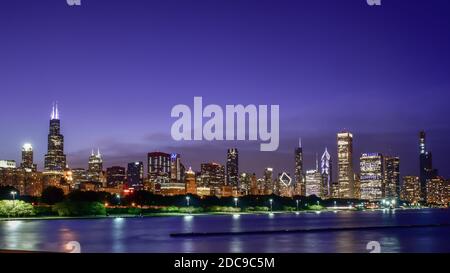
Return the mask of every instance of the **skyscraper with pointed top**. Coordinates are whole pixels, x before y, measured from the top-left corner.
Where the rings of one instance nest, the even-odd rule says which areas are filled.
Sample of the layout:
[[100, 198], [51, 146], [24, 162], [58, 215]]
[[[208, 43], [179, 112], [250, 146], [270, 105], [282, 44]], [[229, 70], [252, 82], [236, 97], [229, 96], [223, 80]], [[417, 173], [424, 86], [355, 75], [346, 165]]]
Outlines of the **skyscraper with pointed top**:
[[60, 125], [59, 112], [57, 103], [54, 103], [52, 107], [48, 138], [48, 151], [45, 156], [45, 160], [44, 167], [46, 172], [62, 172], [66, 166], [66, 156], [64, 153], [64, 136], [60, 132]]
[[91, 182], [100, 182], [100, 178], [102, 174], [103, 168], [103, 159], [99, 149], [98, 149], [96, 154], [95, 154], [93, 149], [89, 158], [88, 167], [88, 177]]
[[323, 179], [324, 184], [323, 185], [323, 196], [326, 197], [331, 197], [332, 177], [332, 170], [331, 157], [327, 150], [327, 148], [325, 148], [325, 150], [321, 158], [321, 172]]

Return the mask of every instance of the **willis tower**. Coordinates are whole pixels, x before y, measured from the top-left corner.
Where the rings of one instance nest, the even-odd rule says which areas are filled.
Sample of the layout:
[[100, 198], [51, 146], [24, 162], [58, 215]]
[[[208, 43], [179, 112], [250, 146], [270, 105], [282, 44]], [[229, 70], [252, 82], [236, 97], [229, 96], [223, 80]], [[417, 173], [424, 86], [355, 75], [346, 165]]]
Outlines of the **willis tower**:
[[66, 166], [66, 156], [64, 153], [64, 136], [60, 134], [60, 122], [59, 118], [58, 105], [54, 103], [52, 109], [49, 132], [48, 137], [48, 151], [45, 157], [45, 171], [50, 172], [62, 172]]

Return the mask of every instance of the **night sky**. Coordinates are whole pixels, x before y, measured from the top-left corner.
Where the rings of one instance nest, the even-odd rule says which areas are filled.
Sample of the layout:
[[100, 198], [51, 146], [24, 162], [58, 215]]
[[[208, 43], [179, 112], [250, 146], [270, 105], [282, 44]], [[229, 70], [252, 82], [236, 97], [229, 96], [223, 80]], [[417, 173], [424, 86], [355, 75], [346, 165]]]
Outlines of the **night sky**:
[[[450, 0], [382, 0], [382, 7], [369, 7], [364, 0], [157, 0], [82, 0], [81, 7], [69, 7], [64, 0], [6, 0], [0, 4], [0, 159], [14, 159], [20, 162], [20, 148], [25, 141], [33, 144], [39, 169], [43, 169], [43, 156], [46, 152], [48, 127], [52, 102], [58, 101], [69, 167], [86, 167], [91, 149], [99, 147], [104, 155], [105, 167], [137, 160], [146, 161], [146, 153], [155, 150], [181, 153], [183, 163], [198, 170], [201, 162], [214, 161], [225, 163], [227, 147], [238, 146], [240, 153], [240, 170], [261, 173], [264, 167], [271, 166], [278, 172], [285, 170], [293, 174], [294, 150], [301, 136], [303, 143], [306, 169], [314, 168], [315, 153], [321, 155], [327, 146], [336, 164], [336, 133], [345, 128], [354, 133], [355, 171], [359, 171], [358, 159], [361, 152], [377, 152], [401, 156], [401, 175], [418, 175], [418, 131], [426, 129], [428, 147], [433, 153], [434, 164], [443, 176], [450, 176], [446, 154], [450, 154], [449, 130], [450, 66]], [[176, 142], [171, 139], [170, 129], [174, 119], [170, 117], [171, 108], [177, 104], [193, 105], [193, 96], [203, 96], [204, 104], [280, 104], [280, 146], [277, 152], [259, 152], [259, 142]]]

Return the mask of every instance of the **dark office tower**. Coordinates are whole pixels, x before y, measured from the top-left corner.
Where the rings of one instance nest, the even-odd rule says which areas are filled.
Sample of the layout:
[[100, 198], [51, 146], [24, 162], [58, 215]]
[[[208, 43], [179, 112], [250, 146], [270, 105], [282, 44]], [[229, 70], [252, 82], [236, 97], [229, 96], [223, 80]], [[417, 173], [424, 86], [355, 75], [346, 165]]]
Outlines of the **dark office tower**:
[[340, 198], [354, 198], [354, 185], [353, 160], [353, 147], [352, 143], [353, 141], [353, 137], [352, 133], [344, 131], [337, 134], [338, 161], [338, 188]]
[[94, 151], [92, 150], [88, 163], [88, 177], [91, 182], [100, 182], [100, 177], [102, 173], [103, 169], [103, 160], [99, 150], [98, 149], [97, 154], [94, 154]]
[[33, 164], [33, 149], [31, 144], [27, 143], [23, 145], [22, 150], [22, 157], [21, 168], [28, 172], [35, 172], [37, 169], [36, 164]]
[[128, 164], [127, 173], [127, 184], [128, 188], [132, 188], [136, 190], [142, 190], [143, 188], [144, 169], [143, 162], [133, 162]]
[[172, 153], [170, 156], [170, 178], [171, 182], [176, 183], [183, 183], [184, 181], [185, 180], [181, 180], [181, 166], [180, 155], [176, 153]]
[[305, 188], [305, 181], [303, 171], [303, 153], [301, 139], [299, 139], [299, 145], [300, 146], [295, 149], [295, 173], [294, 171], [296, 187], [300, 187], [300, 194], [304, 196], [306, 195]]
[[51, 117], [48, 138], [48, 151], [45, 157], [45, 162], [44, 166], [46, 172], [55, 172], [62, 173], [66, 165], [66, 156], [64, 153], [64, 137], [60, 133], [60, 124], [58, 107], [56, 103], [52, 108], [52, 112]]
[[238, 159], [239, 157], [238, 150], [235, 148], [230, 148], [232, 149], [228, 149], [227, 154], [226, 173], [227, 171], [227, 185], [229, 186], [238, 187], [239, 173]]
[[426, 184], [428, 179], [431, 179], [438, 175], [436, 170], [433, 169], [432, 164], [432, 156], [431, 152], [428, 152], [426, 148], [426, 135], [424, 131], [419, 132], [419, 156], [420, 172], [421, 196], [422, 200], [426, 200]]
[[400, 161], [399, 157], [386, 156], [385, 159], [385, 168], [384, 166], [385, 173], [384, 177], [385, 177], [383, 189], [384, 197], [389, 198], [400, 198]]
[[147, 160], [148, 166], [148, 178], [150, 182], [155, 183], [170, 183], [171, 165], [171, 155], [166, 153], [160, 152], [153, 152], [148, 154]]
[[124, 184], [126, 180], [126, 171], [124, 167], [116, 166], [112, 166], [114, 167], [107, 168], [106, 172], [107, 180], [107, 186], [110, 187], [115, 187], [119, 185]]
[[323, 186], [323, 197], [327, 198], [331, 197], [332, 193], [332, 164], [331, 157], [327, 150], [327, 148], [325, 148], [325, 150], [321, 158], [321, 174], [323, 178], [324, 185]]
[[264, 171], [264, 194], [266, 195], [270, 195], [275, 192], [274, 191], [273, 172], [273, 168], [267, 167]]

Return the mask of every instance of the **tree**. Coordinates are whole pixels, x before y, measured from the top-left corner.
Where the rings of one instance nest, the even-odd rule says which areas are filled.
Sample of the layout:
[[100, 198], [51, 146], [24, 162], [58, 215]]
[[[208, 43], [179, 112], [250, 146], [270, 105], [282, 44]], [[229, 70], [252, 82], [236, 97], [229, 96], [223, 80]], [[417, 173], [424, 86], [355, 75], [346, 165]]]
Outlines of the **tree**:
[[2, 200], [4, 201], [0, 201], [0, 217], [25, 217], [34, 215], [34, 213], [33, 206], [30, 204], [20, 200]]
[[64, 193], [62, 189], [57, 187], [51, 186], [49, 186], [43, 190], [41, 198], [41, 202], [51, 205], [61, 202], [64, 200]]

